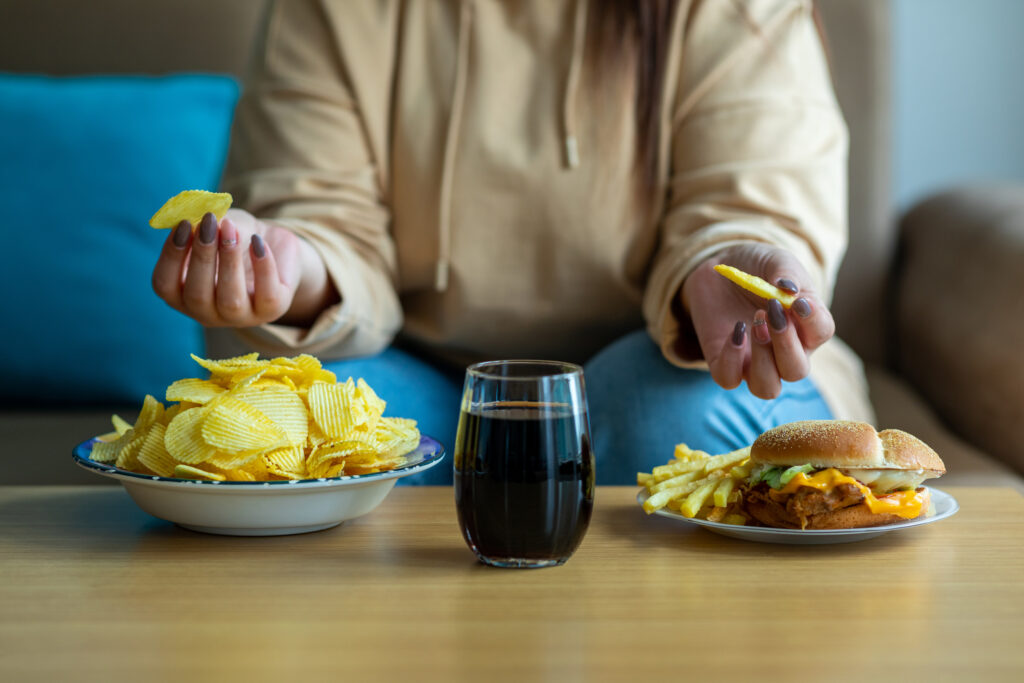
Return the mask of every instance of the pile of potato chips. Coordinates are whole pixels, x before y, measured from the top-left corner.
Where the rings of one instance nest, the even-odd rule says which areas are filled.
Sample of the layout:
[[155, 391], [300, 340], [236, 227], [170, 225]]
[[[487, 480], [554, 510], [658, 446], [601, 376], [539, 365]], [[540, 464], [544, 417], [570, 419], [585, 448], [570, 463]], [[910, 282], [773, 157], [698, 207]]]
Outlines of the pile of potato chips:
[[175, 404], [167, 406], [148, 394], [134, 426], [113, 415], [114, 433], [95, 442], [90, 459], [135, 472], [170, 477], [224, 481], [260, 481], [333, 477], [391, 470], [404, 462], [404, 456], [418, 446], [420, 437], [415, 420], [384, 417], [385, 404], [364, 380], [341, 382], [314, 357], [307, 355], [260, 360], [256, 353], [223, 360], [192, 358], [210, 373], [209, 379], [181, 379], [167, 387], [166, 400]]
[[703, 451], [692, 449], [683, 442], [675, 446], [674, 459], [665, 465], [656, 467], [649, 473], [642, 472], [637, 474], [637, 483], [647, 489], [648, 497], [641, 505], [648, 514], [667, 507], [687, 517], [743, 526], [748, 520], [741, 508], [740, 492], [738, 486], [746, 480], [750, 473], [749, 455], [750, 447], [719, 455], [712, 455]]

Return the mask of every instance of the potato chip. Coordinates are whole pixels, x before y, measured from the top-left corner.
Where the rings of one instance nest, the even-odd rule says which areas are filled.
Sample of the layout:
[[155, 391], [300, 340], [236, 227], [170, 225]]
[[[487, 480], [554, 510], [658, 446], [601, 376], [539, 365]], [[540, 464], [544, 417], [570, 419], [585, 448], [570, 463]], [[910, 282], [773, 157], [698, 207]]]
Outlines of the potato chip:
[[152, 396], [147, 394], [144, 398], [143, 405], [134, 425], [135, 431], [145, 431], [151, 425], [158, 421], [162, 416], [164, 412], [164, 407], [162, 403], [157, 400]]
[[306, 473], [306, 458], [304, 446], [300, 445], [291, 445], [268, 452], [262, 455], [261, 459], [271, 473], [284, 478], [302, 478]]
[[307, 474], [315, 478], [327, 476], [327, 472], [332, 466], [351, 458], [359, 454], [367, 454], [377, 457], [368, 444], [361, 441], [338, 441], [324, 444], [313, 449], [306, 461]]
[[161, 424], [154, 424], [149, 432], [138, 455], [138, 461], [148, 469], [161, 476], [168, 477], [175, 476], [174, 471], [179, 464], [170, 454], [165, 446], [166, 427]]
[[158, 229], [173, 229], [183, 220], [188, 220], [193, 227], [198, 226], [206, 213], [213, 213], [219, 221], [224, 217], [233, 200], [231, 195], [227, 193], [214, 193], [202, 190], [186, 190], [169, 199], [152, 217], [149, 222], [152, 227]]
[[303, 384], [307, 387], [315, 382], [325, 382], [331, 384], [337, 383], [337, 376], [332, 372], [323, 368], [321, 362], [316, 358], [307, 354], [302, 354], [294, 359], [295, 363], [303, 372], [304, 381]]
[[90, 455], [90, 459], [95, 462], [104, 463], [111, 463], [115, 462], [122, 449], [129, 443], [134, 436], [134, 430], [130, 429], [113, 441], [99, 441], [94, 444]]
[[166, 387], [166, 401], [176, 402], [166, 407], [152, 396], [146, 396], [134, 425], [116, 416], [112, 419], [116, 431], [94, 444], [92, 459], [139, 472], [222, 481], [267, 481], [377, 472], [397, 467], [420, 440], [415, 420], [382, 416], [387, 404], [362, 377], [341, 382], [314, 357], [305, 354], [292, 358], [261, 359], [255, 353], [218, 360], [191, 357], [210, 374], [208, 379], [183, 378]]
[[134, 431], [132, 437], [119, 453], [115, 462], [115, 467], [122, 469], [131, 470], [135, 468], [139, 465], [138, 454], [146, 438], [146, 433], [142, 432]]
[[229, 453], [217, 452], [206, 460], [205, 464], [212, 465], [220, 469], [225, 470], [246, 469], [256, 461], [260, 460], [261, 450], [251, 450], [234, 453]]
[[166, 401], [188, 402], [201, 405], [206, 403], [213, 398], [225, 392], [226, 388], [212, 381], [193, 378], [186, 378], [175, 381], [167, 388], [165, 397]]
[[118, 436], [121, 436], [133, 426], [116, 414], [112, 416], [112, 423]]
[[317, 382], [310, 386], [308, 397], [310, 413], [318, 426], [329, 439], [341, 439], [367, 420], [367, 416], [362, 409], [362, 404], [355, 403], [355, 384], [350, 380], [344, 384], [332, 384]]
[[233, 395], [236, 399], [254, 407], [284, 431], [288, 443], [302, 445], [306, 443], [309, 430], [309, 414], [303, 401], [296, 393], [281, 385], [268, 385], [258, 386], [254, 384], [243, 391]]
[[190, 354], [192, 359], [202, 367], [211, 373], [212, 376], [225, 375], [229, 376], [244, 370], [260, 368], [264, 361], [258, 360], [258, 353], [251, 353], [235, 357], [218, 360], [204, 359], [194, 354]]
[[170, 476], [177, 478], [190, 479], [195, 479], [219, 481], [226, 481], [226, 475], [187, 465], [177, 465]]
[[796, 300], [798, 296], [780, 289], [758, 277], [744, 272], [736, 268], [722, 264], [714, 265], [714, 270], [724, 277], [750, 292], [762, 298], [778, 300], [785, 308], [789, 308]]
[[179, 462], [185, 464], [194, 464], [206, 461], [217, 454], [217, 449], [207, 444], [202, 437], [203, 420], [206, 411], [206, 407], [197, 407], [182, 411], [170, 421], [166, 428], [165, 437], [165, 446], [170, 455]]
[[261, 411], [251, 405], [232, 396], [224, 396], [219, 398], [215, 405], [211, 405], [203, 420], [200, 430], [204, 442], [221, 453], [232, 454], [252, 451], [257, 453], [287, 441], [287, 435], [283, 428], [275, 423]]

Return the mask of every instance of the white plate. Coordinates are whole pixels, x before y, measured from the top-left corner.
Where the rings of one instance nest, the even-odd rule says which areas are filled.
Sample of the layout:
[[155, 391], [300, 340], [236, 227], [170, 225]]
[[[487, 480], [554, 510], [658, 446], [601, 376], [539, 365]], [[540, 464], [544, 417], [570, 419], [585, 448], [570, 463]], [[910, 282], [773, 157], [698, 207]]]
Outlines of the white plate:
[[[950, 517], [958, 511], [959, 505], [951, 495], [933, 488], [929, 488], [934, 509], [934, 515], [883, 526], [848, 529], [824, 530], [808, 530], [737, 526], [686, 517], [678, 512], [664, 508], [654, 513], [678, 521], [699, 526], [721, 535], [751, 541], [786, 544], [824, 544], [853, 542], [876, 537], [886, 533], [934, 522]], [[649, 497], [645, 489], [638, 494], [637, 500], [641, 504]]]
[[90, 459], [94, 438], [80, 444], [72, 451], [75, 464], [100, 475], [118, 480], [140, 508], [152, 515], [192, 530], [215, 534], [252, 536], [293, 534], [322, 530], [368, 513], [381, 503], [400, 478], [421, 472], [438, 464], [444, 457], [444, 447], [433, 438], [422, 435], [418, 448], [408, 454], [406, 464], [385, 472], [308, 480], [259, 482], [207, 481], [161, 477], [125, 471]]

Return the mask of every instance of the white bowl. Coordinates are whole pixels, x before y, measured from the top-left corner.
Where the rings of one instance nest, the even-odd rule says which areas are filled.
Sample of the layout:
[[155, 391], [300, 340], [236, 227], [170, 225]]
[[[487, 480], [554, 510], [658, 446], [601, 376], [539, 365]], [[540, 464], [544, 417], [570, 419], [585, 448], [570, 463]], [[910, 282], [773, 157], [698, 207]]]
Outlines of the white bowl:
[[433, 438], [422, 435], [418, 448], [408, 454], [406, 464], [393, 470], [377, 473], [294, 481], [251, 482], [190, 480], [147, 475], [123, 470], [90, 459], [94, 438], [84, 442], [72, 449], [75, 464], [100, 475], [118, 480], [132, 498], [145, 512], [192, 530], [215, 534], [252, 536], [296, 534], [326, 529], [369, 512], [382, 502], [399, 478], [418, 473], [437, 465], [444, 457], [444, 447]]

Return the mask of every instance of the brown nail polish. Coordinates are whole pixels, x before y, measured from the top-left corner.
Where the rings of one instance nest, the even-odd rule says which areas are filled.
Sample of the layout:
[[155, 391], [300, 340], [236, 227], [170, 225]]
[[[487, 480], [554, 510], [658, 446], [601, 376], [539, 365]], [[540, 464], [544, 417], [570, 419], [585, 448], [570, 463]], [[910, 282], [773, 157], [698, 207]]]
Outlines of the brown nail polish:
[[792, 304], [791, 308], [799, 317], [804, 318], [808, 317], [812, 311], [810, 304], [805, 298], [799, 298]]
[[746, 329], [746, 324], [742, 321], [738, 321], [735, 326], [731, 338], [733, 345], [738, 346], [742, 346], [744, 342]]
[[799, 290], [797, 285], [791, 280], [783, 278], [777, 281], [777, 287], [789, 293], [796, 294]]
[[199, 240], [201, 244], [208, 245], [212, 244], [216, 240], [218, 226], [216, 216], [212, 213], [206, 213], [201, 220], [199, 231]]
[[781, 304], [777, 299], [771, 299], [768, 305], [768, 320], [771, 327], [775, 332], [780, 332], [786, 329], [787, 322], [785, 314]]
[[265, 258], [265, 245], [263, 240], [259, 234], [253, 234], [251, 242], [254, 255], [259, 259]]
[[192, 229], [191, 223], [187, 220], [182, 220], [176, 227], [172, 236], [172, 241], [175, 246], [179, 248], [185, 247], [188, 242]]

